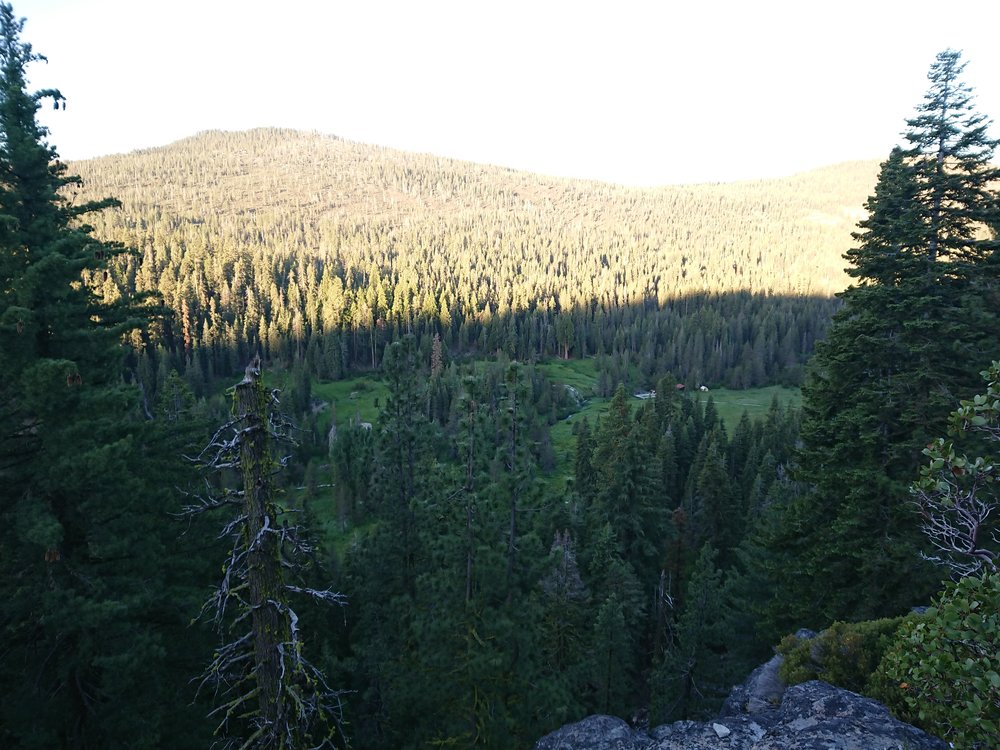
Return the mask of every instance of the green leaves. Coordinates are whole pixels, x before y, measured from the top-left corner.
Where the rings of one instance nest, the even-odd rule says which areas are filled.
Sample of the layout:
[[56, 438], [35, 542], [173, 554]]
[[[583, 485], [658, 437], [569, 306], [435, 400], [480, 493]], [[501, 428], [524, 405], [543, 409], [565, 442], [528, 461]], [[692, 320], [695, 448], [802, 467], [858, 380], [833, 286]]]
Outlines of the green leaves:
[[914, 616], [899, 617], [853, 623], [835, 622], [814, 638], [800, 639], [793, 635], [785, 636], [777, 648], [785, 658], [780, 670], [782, 677], [789, 685], [817, 678], [855, 692], [865, 692], [867, 684], [888, 650], [893, 646], [896, 635], [902, 624]]
[[987, 393], [962, 401], [949, 420], [954, 440], [937, 438], [922, 451], [928, 460], [910, 489], [922, 521], [922, 526], [932, 546], [944, 556], [944, 561], [962, 574], [974, 573], [984, 567], [995, 570], [997, 558], [1000, 553], [1000, 539], [994, 511], [1000, 502], [995, 489], [997, 456], [968, 456], [957, 451], [955, 443], [970, 443], [973, 438], [984, 436], [993, 443], [1000, 441], [1000, 410], [995, 409], [997, 389], [997, 382], [989, 379], [999, 363], [994, 362], [992, 369], [981, 373], [988, 380]]
[[198, 570], [199, 558], [165, 516], [176, 484], [186, 482], [178, 443], [155, 422], [139, 418], [134, 380], [125, 371], [124, 333], [147, 327], [150, 318], [129, 300], [113, 305], [98, 295], [95, 275], [120, 248], [96, 241], [76, 219], [111, 203], [86, 201], [71, 208], [59, 191], [72, 182], [35, 117], [41, 97], [60, 97], [56, 91], [27, 92], [25, 67], [39, 58], [20, 37], [23, 26], [8, 3], [0, 3], [0, 488], [0, 597], [5, 603], [0, 629], [5, 655], [0, 664], [0, 688], [8, 698], [0, 707], [0, 745], [16, 747], [157, 747], [168, 733], [175, 746], [205, 744], [190, 738], [200, 730], [199, 709], [191, 710], [187, 649], [198, 636], [184, 628], [189, 581], [184, 575]]
[[62, 541], [64, 536], [62, 526], [46, 503], [39, 501], [27, 494], [15, 505], [14, 514], [19, 535], [26, 541], [38, 546], [41, 557], [41, 550], [55, 550]]
[[893, 647], [884, 658], [872, 683], [874, 697], [887, 703], [898, 716], [948, 740], [957, 748], [995, 747], [1000, 739], [1000, 679], [997, 656], [1000, 651], [1000, 576], [988, 575], [982, 578], [968, 577], [946, 586], [935, 605], [922, 615], [905, 622]]

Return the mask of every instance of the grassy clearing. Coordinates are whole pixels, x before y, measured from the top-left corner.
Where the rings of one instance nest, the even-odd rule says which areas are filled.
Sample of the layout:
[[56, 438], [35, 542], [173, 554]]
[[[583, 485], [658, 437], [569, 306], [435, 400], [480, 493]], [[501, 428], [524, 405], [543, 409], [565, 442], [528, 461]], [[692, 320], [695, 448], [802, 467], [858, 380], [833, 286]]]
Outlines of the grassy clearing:
[[363, 422], [376, 423], [381, 407], [385, 402], [389, 391], [382, 381], [370, 376], [361, 376], [346, 380], [330, 382], [314, 382], [311, 387], [313, 398], [326, 402], [331, 405], [325, 411], [321, 423], [328, 429], [331, 415], [335, 412], [338, 426], [345, 426], [353, 419]]
[[589, 397], [594, 394], [597, 377], [594, 359], [585, 359], [583, 360], [553, 360], [538, 364], [537, 369], [545, 374], [548, 379], [554, 382], [571, 386], [575, 388], [585, 397]]
[[[610, 399], [595, 396], [597, 378], [594, 359], [583, 360], [554, 360], [537, 366], [552, 382], [573, 386], [585, 400], [581, 408], [567, 418], [552, 426], [550, 432], [553, 446], [556, 456], [556, 469], [547, 483], [551, 486], [562, 484], [572, 474], [576, 443], [572, 426], [585, 418], [593, 425], [607, 411]], [[736, 427], [745, 410], [752, 420], [765, 418], [773, 399], [777, 397], [780, 404], [799, 408], [801, 404], [801, 394], [799, 389], [780, 386], [770, 386], [761, 388], [742, 390], [716, 389], [708, 393], [695, 392], [690, 395], [704, 404], [709, 395], [713, 398], [716, 408], [730, 435]], [[638, 399], [633, 399], [633, 410], [642, 402]]]
[[[329, 430], [331, 420], [335, 414], [338, 427], [345, 428], [353, 420], [375, 424], [388, 395], [388, 389], [380, 379], [372, 376], [360, 376], [346, 380], [329, 382], [314, 381], [310, 384], [313, 402], [324, 402], [319, 415], [317, 428], [322, 436]], [[313, 530], [323, 542], [324, 549], [339, 561], [343, 561], [350, 546], [359, 538], [369, 532], [375, 521], [367, 521], [356, 527], [343, 525], [332, 490], [321, 487], [308, 502], [319, 527]], [[330, 481], [328, 468], [322, 469], [323, 475], [322, 482]]]
[[580, 410], [550, 427], [550, 435], [556, 459], [556, 467], [549, 482], [559, 482], [564, 484], [567, 477], [572, 475], [575, 458], [576, 439], [573, 433], [573, 426], [586, 418], [592, 428], [597, 421], [608, 409], [610, 399], [592, 397]]
[[546, 483], [551, 487], [564, 486], [567, 478], [572, 474], [575, 452], [575, 438], [572, 431], [574, 425], [585, 418], [593, 425], [600, 416], [606, 412], [609, 400], [595, 396], [597, 378], [594, 359], [583, 360], [553, 360], [538, 364], [537, 368], [552, 382], [573, 387], [584, 400], [579, 410], [554, 425], [550, 429], [550, 435], [556, 458], [556, 468]]
[[770, 386], [761, 388], [742, 390], [716, 389], [706, 393], [697, 393], [698, 401], [705, 402], [709, 395], [713, 398], [716, 408], [730, 435], [738, 423], [744, 411], [748, 413], [751, 420], [765, 417], [770, 407], [772, 399], [776, 397], [782, 406], [792, 405], [795, 409], [801, 407], [801, 393], [799, 389], [780, 386]]
[[[607, 411], [610, 399], [596, 396], [597, 373], [594, 360], [557, 360], [537, 364], [537, 368], [554, 383], [572, 386], [583, 400], [579, 409], [550, 428], [550, 434], [556, 458], [556, 468], [545, 484], [553, 490], [558, 490], [572, 473], [575, 456], [574, 425], [586, 418], [592, 426]], [[313, 397], [333, 405], [338, 425], [346, 425], [353, 419], [376, 424], [381, 405], [385, 404], [388, 392], [384, 382], [372, 376], [361, 376], [347, 380], [331, 382], [314, 382], [312, 386]], [[801, 404], [801, 394], [798, 389], [779, 386], [742, 390], [716, 389], [708, 393], [694, 392], [689, 395], [704, 403], [710, 394], [731, 436], [745, 410], [752, 419], [764, 418], [775, 396], [783, 406], [790, 404], [797, 409]], [[333, 409], [327, 406], [320, 420], [320, 429], [327, 430]], [[334, 527], [326, 530], [335, 538], [341, 536]], [[638, 399], [632, 399], [634, 410], [642, 402]]]

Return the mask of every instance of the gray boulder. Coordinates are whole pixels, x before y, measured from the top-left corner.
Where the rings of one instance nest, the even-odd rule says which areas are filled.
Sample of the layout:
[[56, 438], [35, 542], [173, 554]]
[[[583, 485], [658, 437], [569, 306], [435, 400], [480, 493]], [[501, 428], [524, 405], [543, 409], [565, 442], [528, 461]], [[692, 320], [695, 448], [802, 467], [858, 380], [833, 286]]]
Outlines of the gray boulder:
[[736, 716], [747, 714], [753, 714], [768, 727], [777, 720], [777, 713], [786, 687], [780, 676], [779, 671], [784, 658], [780, 655], [776, 655], [754, 670], [743, 684], [733, 688], [720, 711], [720, 717]]
[[650, 738], [641, 731], [632, 729], [623, 719], [604, 715], [593, 715], [573, 724], [567, 725], [547, 735], [536, 743], [535, 750], [647, 750], [655, 746]]
[[755, 670], [746, 683], [735, 690], [721, 715], [710, 722], [683, 721], [657, 727], [647, 733], [633, 729], [623, 720], [606, 716], [592, 716], [549, 734], [535, 745], [535, 750], [948, 750], [946, 743], [892, 717], [886, 707], [875, 701], [820, 681], [810, 681], [784, 690], [777, 705], [773, 704], [774, 683], [768, 671]]
[[683, 721], [657, 727], [650, 732], [650, 736], [655, 742], [648, 746], [649, 750], [717, 750], [722, 747], [731, 750], [750, 750], [766, 733], [766, 728], [748, 716], [720, 718], [709, 722]]
[[[756, 668], [742, 684], [734, 687], [727, 698], [720, 712], [720, 717], [729, 717], [750, 714], [754, 716], [755, 721], [767, 727], [772, 726], [778, 719], [778, 712], [786, 687], [780, 675], [780, 669], [785, 657], [777, 653], [768, 661]], [[817, 632], [806, 629], [801, 629], [794, 634], [800, 640], [815, 639]]]
[[892, 717], [885, 706], [869, 698], [814, 680], [790, 687], [785, 693], [779, 710], [781, 718], [752, 750], [810, 750], [822, 748], [834, 748], [841, 750], [948, 750], [946, 743]]

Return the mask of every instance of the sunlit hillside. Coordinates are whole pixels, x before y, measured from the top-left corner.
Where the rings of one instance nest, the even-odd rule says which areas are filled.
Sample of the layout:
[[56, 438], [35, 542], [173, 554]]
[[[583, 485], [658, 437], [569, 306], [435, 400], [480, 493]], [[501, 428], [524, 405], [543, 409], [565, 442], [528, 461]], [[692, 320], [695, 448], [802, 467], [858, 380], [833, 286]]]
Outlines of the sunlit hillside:
[[669, 370], [682, 378], [744, 387], [796, 381], [815, 340], [823, 335], [833, 307], [832, 295], [845, 286], [842, 257], [875, 179], [875, 163], [852, 163], [778, 180], [647, 189], [556, 178], [352, 143], [329, 136], [291, 131], [257, 130], [238, 133], [207, 132], [163, 148], [72, 164], [86, 185], [78, 199], [115, 196], [123, 207], [94, 218], [97, 234], [139, 251], [113, 265], [103, 283], [106, 295], [157, 290], [177, 315], [165, 343], [183, 362], [199, 349], [220, 373], [259, 348], [270, 360], [295, 361], [310, 351], [310, 367], [324, 377], [338, 377], [358, 367], [377, 367], [384, 345], [402, 333], [417, 333], [426, 348], [436, 332], [452, 354], [506, 351], [513, 357], [617, 355], [621, 367], [637, 363], [648, 376]]
[[[132, 226], [136, 217], [170, 217], [181, 222], [205, 222], [205, 230], [231, 240], [282, 235], [286, 251], [325, 256], [334, 234], [375, 231], [387, 256], [375, 260], [434, 273], [409, 240], [410, 236], [463, 236], [463, 252], [483, 277], [486, 266], [514, 257], [521, 268], [517, 278], [561, 299], [624, 286], [631, 295], [658, 290], [660, 297], [691, 292], [736, 290], [830, 294], [845, 286], [842, 255], [876, 177], [877, 164], [857, 161], [777, 180], [640, 189], [587, 181], [560, 179], [349, 142], [328, 136], [284, 130], [258, 130], [236, 133], [206, 132], [166, 147], [72, 164], [86, 182], [88, 195], [114, 195], [124, 202], [125, 216], [110, 220]], [[494, 288], [497, 303], [519, 304], [513, 289]], [[440, 261], [450, 264], [463, 260], [447, 252]]]

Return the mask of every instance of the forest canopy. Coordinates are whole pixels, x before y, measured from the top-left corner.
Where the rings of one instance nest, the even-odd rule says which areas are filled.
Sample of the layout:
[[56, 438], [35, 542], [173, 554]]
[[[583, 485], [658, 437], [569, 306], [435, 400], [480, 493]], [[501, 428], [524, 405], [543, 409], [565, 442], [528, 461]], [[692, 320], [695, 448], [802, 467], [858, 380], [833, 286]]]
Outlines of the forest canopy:
[[108, 296], [155, 290], [176, 313], [160, 341], [171, 360], [165, 370], [194, 368], [193, 385], [236, 371], [259, 346], [269, 360], [288, 364], [306, 357], [310, 370], [328, 379], [379, 366], [384, 346], [406, 332], [416, 334], [425, 355], [436, 332], [452, 355], [495, 355], [498, 351], [524, 362], [552, 355], [617, 359], [606, 396], [635, 364], [646, 387], [668, 370], [686, 382], [746, 387], [801, 380], [801, 367], [837, 305], [831, 296], [846, 285], [842, 260], [861, 202], [874, 180], [875, 164], [848, 164], [781, 180], [645, 190], [552, 178], [363, 145], [319, 135], [272, 129], [241, 133], [207, 132], [167, 147], [75, 164], [87, 186], [80, 197], [110, 192], [122, 200], [122, 209], [92, 219], [97, 233], [136, 249], [101, 282]]
[[[711, 716], [736, 683], [791, 629], [900, 614], [930, 599], [946, 574], [930, 565], [910, 489], [925, 454], [965, 470], [941, 436], [955, 402], [994, 438], [996, 363], [986, 394], [970, 401], [982, 366], [997, 358], [1000, 202], [987, 119], [974, 110], [958, 52], [944, 51], [931, 68], [929, 94], [883, 164], [851, 163], [780, 180], [643, 190], [537, 176], [289, 131], [206, 132], [168, 147], [65, 166], [34, 117], [41, 105], [65, 100], [58, 90], [28, 91], [25, 69], [39, 61], [10, 5], [0, 2], [0, 689], [0, 746], [15, 748], [273, 748], [525, 747], [559, 725], [599, 711], [653, 723]], [[933, 642], [956, 646], [947, 618], [923, 630], [913, 614], [894, 643], [896, 624], [860, 625], [892, 659], [888, 695], [919, 722], [926, 712], [901, 685], [933, 685], [900, 647], [933, 630]], [[756, 416], [720, 413], [717, 386], [745, 389], [803, 383], [803, 409], [774, 397]], [[983, 705], [942, 667], [968, 725], [976, 729]], [[946, 588], [963, 607], [995, 582], [986, 578]], [[287, 594], [337, 607], [292, 609]], [[983, 457], [972, 465], [993, 481], [993, 465]], [[995, 564], [995, 544], [978, 556]]]

